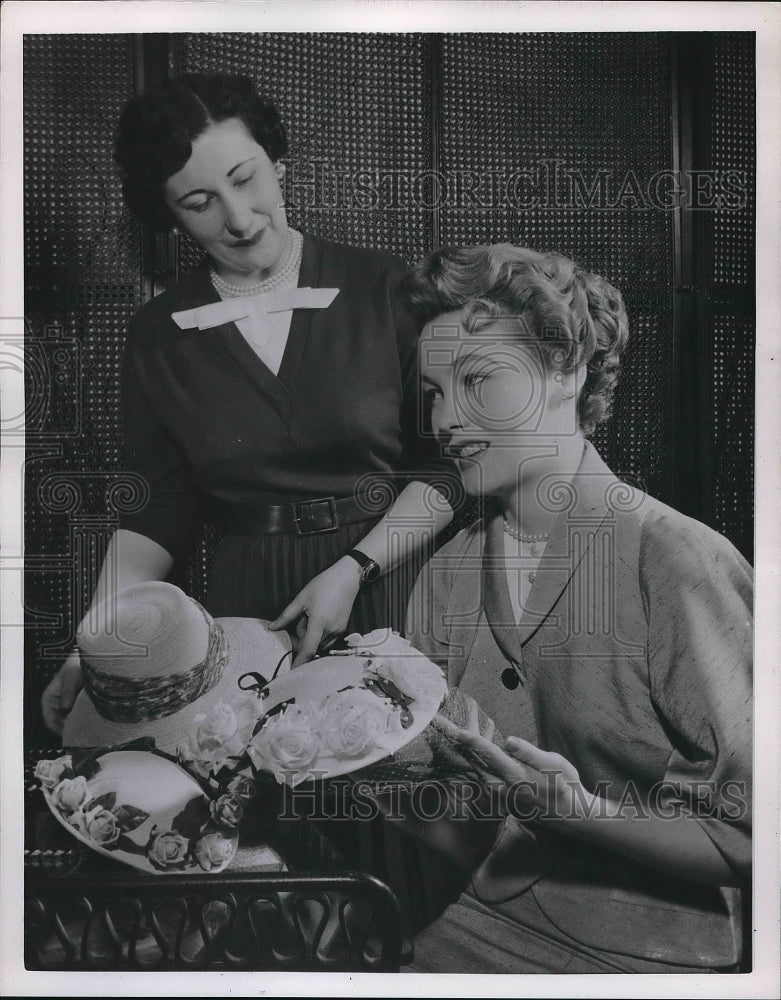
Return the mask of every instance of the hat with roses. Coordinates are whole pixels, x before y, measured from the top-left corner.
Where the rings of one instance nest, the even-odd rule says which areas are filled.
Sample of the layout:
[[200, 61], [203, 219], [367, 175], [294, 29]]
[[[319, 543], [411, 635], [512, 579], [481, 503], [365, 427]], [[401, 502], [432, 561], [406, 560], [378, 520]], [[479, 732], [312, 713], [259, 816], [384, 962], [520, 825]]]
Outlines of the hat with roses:
[[212, 618], [204, 607], [171, 583], [155, 581], [131, 585], [104, 601], [81, 624], [77, 636], [85, 684], [64, 724], [63, 745], [67, 747], [106, 747], [124, 744], [140, 737], [153, 737], [159, 750], [175, 753], [198, 719], [245, 696], [238, 681], [246, 673], [268, 678], [289, 665], [290, 639], [285, 632], [271, 632], [263, 619], [239, 617]]
[[244, 800], [239, 779], [222, 794], [214, 794], [174, 761], [157, 751], [131, 747], [117, 749], [73, 749], [58, 759], [39, 761], [34, 772], [53, 818], [84, 846], [108, 858], [151, 874], [219, 872], [229, 865], [238, 849], [239, 827]]

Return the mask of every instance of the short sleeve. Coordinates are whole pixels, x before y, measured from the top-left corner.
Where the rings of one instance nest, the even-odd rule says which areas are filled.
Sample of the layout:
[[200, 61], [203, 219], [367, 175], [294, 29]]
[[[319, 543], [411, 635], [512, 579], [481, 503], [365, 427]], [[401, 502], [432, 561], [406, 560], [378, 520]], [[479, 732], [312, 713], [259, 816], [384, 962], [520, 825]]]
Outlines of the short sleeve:
[[150, 409], [132, 350], [128, 345], [125, 352], [122, 377], [122, 404], [125, 469], [140, 478], [143, 498], [138, 510], [122, 515], [119, 526], [146, 536], [159, 544], [175, 558], [179, 556], [189, 540], [194, 524], [197, 496], [186, 459], [167, 431]]
[[752, 658], [752, 576], [750, 566], [725, 538], [689, 519], [665, 514], [644, 524], [641, 552], [641, 584], [648, 622], [650, 695], [673, 746], [665, 774], [665, 788], [678, 789], [685, 811], [694, 816], [740, 879], [749, 879], [751, 862]]

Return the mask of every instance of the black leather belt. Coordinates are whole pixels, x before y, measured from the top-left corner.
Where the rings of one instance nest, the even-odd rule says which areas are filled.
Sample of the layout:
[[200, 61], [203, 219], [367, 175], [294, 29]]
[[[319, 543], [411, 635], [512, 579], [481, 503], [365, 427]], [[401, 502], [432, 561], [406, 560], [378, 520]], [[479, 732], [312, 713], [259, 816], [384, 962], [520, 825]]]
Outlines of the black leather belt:
[[359, 522], [379, 517], [383, 513], [360, 496], [337, 499], [331, 496], [294, 501], [283, 504], [257, 506], [233, 505], [228, 508], [225, 518], [225, 529], [228, 534], [249, 535], [284, 533], [307, 535], [335, 531], [342, 525]]

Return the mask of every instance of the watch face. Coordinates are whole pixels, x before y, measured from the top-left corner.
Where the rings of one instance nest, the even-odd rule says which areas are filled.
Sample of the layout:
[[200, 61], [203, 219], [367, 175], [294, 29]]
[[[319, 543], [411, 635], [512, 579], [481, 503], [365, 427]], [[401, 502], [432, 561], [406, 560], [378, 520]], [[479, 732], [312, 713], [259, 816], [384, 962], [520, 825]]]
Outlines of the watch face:
[[380, 567], [376, 562], [372, 560], [363, 568], [362, 578], [364, 582], [371, 583], [377, 580], [380, 575]]

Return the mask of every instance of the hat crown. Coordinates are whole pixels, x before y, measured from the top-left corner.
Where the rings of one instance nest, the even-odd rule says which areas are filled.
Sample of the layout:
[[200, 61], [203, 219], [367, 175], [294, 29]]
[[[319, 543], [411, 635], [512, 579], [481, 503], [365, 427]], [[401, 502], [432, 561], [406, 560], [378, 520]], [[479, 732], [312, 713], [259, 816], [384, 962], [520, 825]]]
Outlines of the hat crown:
[[63, 725], [63, 746], [102, 747], [121, 745], [144, 736], [153, 738], [159, 750], [176, 754], [195, 718], [221, 699], [228, 703], [251, 696], [239, 686], [243, 674], [257, 671], [269, 677], [292, 651], [288, 633], [269, 630], [267, 620], [251, 617], [222, 617], [215, 620], [196, 602], [170, 583], [156, 582], [133, 585], [117, 594], [110, 607], [96, 607], [95, 614], [84, 620], [78, 634], [85, 683]]
[[160, 581], [130, 586], [102, 602], [82, 622], [76, 634], [80, 652], [90, 666], [106, 675], [137, 678], [160, 677], [189, 670], [203, 662], [209, 650], [210, 631], [215, 623], [207, 611], [174, 585]]

